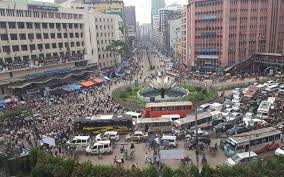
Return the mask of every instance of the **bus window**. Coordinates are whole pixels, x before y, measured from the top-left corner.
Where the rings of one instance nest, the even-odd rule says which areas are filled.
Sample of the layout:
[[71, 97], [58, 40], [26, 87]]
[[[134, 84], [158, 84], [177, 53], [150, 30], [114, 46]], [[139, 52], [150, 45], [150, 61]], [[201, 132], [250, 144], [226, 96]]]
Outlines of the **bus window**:
[[244, 146], [237, 146], [236, 150], [240, 150], [244, 149]]
[[262, 139], [263, 144], [264, 143], [268, 142], [268, 137], [266, 137]]
[[274, 135], [270, 136], [269, 137], [269, 141], [273, 141], [274, 139]]
[[250, 143], [250, 146], [252, 146], [256, 145], [256, 141], [254, 140], [253, 139]]
[[275, 135], [275, 140], [279, 140], [280, 138], [280, 134], [276, 134], [278, 135]]
[[170, 111], [173, 111], [175, 109], [173, 108], [175, 107], [172, 106], [168, 107], [169, 112]]
[[259, 139], [254, 140], [257, 141], [255, 143], [256, 145], [261, 144], [262, 144], [262, 139], [261, 138]]

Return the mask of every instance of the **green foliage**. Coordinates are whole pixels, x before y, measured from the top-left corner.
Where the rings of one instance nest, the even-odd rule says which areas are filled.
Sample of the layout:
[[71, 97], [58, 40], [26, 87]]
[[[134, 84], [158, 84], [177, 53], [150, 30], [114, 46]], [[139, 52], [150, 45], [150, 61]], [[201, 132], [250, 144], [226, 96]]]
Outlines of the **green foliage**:
[[[154, 166], [149, 166], [143, 169], [126, 169], [112, 166], [98, 165], [94, 167], [90, 161], [82, 163], [78, 163], [78, 161], [72, 160], [66, 160], [51, 156], [44, 152], [33, 148], [28, 158], [15, 159], [17, 163], [22, 164], [26, 163], [25, 166], [30, 167], [30, 171], [24, 171], [24, 168], [16, 174], [12, 174], [15, 176], [23, 176], [23, 174], [27, 174], [27, 176], [38, 177], [94, 177], [92, 176], [101, 177], [121, 177], [119, 176], [128, 177], [159, 177], [157, 176], [166, 177], [282, 177], [284, 173], [284, 157], [278, 157], [268, 161], [267, 160], [254, 162], [245, 166], [232, 167], [224, 166], [219, 166], [214, 169], [208, 166], [204, 166], [200, 173], [196, 166], [188, 167], [182, 167], [175, 170], [165, 165], [159, 172]], [[9, 166], [9, 171], [21, 169], [20, 168]], [[1, 159], [5, 161], [8, 159]]]

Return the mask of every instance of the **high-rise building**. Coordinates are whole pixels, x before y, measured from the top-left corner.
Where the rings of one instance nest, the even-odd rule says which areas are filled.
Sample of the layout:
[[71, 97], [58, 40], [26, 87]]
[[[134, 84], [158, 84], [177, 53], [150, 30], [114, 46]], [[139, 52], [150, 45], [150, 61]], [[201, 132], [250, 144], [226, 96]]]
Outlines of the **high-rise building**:
[[280, 0], [209, 0], [205, 0], [201, 1], [197, 0], [191, 0], [187, 6], [186, 11], [186, 22], [182, 22], [186, 25], [186, 34], [182, 42], [187, 46], [183, 46], [183, 60], [187, 65], [196, 66], [201, 70], [218, 70], [236, 63], [246, 58], [250, 55], [257, 52], [276, 53], [284, 53], [284, 21], [282, 20], [284, 16], [284, 1]]
[[182, 19], [180, 18], [175, 19], [169, 20], [169, 36], [170, 48], [176, 58], [180, 59], [181, 55], [181, 23]]
[[166, 4], [165, 5], [165, 0], [151, 0], [151, 19], [152, 29], [153, 27], [153, 16], [157, 15], [159, 14], [159, 10], [160, 8], [164, 8]]
[[136, 36], [136, 17], [135, 6], [125, 6], [124, 8], [126, 23], [126, 29], [128, 36], [128, 42], [130, 42], [133, 48], [134, 44], [135, 46]]
[[151, 24], [149, 23], [143, 23], [142, 25], [141, 23], [140, 30], [140, 36], [141, 40], [143, 43], [148, 42], [149, 42], [152, 28], [151, 29]]
[[169, 20], [173, 19], [180, 18], [182, 13], [182, 9], [181, 5], [175, 3], [163, 8], [159, 9], [159, 31], [161, 36], [160, 45], [163, 49], [170, 50], [170, 31]]

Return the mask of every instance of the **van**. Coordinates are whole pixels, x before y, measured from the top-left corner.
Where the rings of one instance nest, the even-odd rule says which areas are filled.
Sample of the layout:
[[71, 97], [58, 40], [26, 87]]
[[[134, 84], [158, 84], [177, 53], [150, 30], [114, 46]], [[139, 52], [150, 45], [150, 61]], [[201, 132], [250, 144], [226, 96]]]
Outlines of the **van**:
[[142, 117], [141, 115], [143, 115], [141, 113], [133, 112], [127, 112], [124, 114], [131, 116], [133, 120], [134, 119], [138, 119]]
[[107, 131], [101, 134], [98, 134], [95, 139], [97, 141], [109, 140], [112, 141], [118, 141], [119, 139], [119, 133], [116, 131]]
[[91, 138], [89, 137], [91, 136], [75, 136], [74, 138], [68, 141], [67, 140], [67, 144], [73, 147], [75, 147], [80, 151], [84, 150], [90, 143]]
[[164, 135], [163, 135], [160, 141], [161, 145], [163, 142], [168, 142], [168, 146], [171, 147], [176, 147], [177, 146], [176, 141], [176, 136]]
[[110, 141], [98, 141], [94, 143], [92, 143], [87, 147], [85, 151], [86, 151], [87, 154], [104, 154], [109, 153], [109, 154], [113, 152], [113, 149]]
[[256, 160], [260, 160], [259, 159], [256, 153], [252, 151], [248, 152], [239, 153], [234, 155], [226, 161], [226, 164], [231, 167], [233, 166], [240, 165], [246, 165], [248, 162]]

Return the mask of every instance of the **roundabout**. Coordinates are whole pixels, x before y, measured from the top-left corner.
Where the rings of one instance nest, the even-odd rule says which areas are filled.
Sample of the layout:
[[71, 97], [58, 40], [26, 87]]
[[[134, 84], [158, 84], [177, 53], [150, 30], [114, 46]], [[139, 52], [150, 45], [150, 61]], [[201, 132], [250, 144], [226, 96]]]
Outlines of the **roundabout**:
[[146, 103], [153, 102], [170, 102], [187, 101], [191, 101], [194, 105], [198, 103], [199, 104], [207, 103], [212, 102], [217, 98], [218, 94], [216, 90], [212, 88], [206, 88], [198, 85], [187, 83], [172, 83], [170, 84], [160, 83], [160, 87], [156, 84], [156, 85], [152, 82], [148, 84], [133, 85], [129, 85], [123, 86], [113, 90], [112, 95], [113, 100], [118, 103], [126, 109], [133, 111], [138, 111], [142, 112], [144, 109]]

